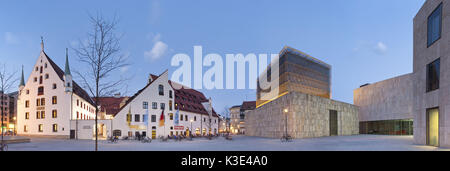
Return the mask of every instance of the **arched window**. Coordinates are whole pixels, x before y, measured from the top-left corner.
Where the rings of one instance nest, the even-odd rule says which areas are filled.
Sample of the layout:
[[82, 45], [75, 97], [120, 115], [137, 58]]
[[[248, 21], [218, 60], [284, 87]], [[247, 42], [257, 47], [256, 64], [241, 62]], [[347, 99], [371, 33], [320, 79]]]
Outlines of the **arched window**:
[[159, 85], [159, 95], [163, 96], [164, 94], [164, 86], [163, 85]]

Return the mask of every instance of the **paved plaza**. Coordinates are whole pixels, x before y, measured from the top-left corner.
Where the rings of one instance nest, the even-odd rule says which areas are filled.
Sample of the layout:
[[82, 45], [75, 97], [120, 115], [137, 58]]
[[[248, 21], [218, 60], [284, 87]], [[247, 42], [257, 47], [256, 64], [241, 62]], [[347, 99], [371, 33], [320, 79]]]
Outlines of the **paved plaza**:
[[[99, 141], [99, 150], [104, 151], [423, 151], [450, 150], [450, 149], [439, 148], [419, 145], [413, 145], [413, 136], [390, 136], [368, 135], [359, 135], [355, 136], [341, 136], [305, 139], [297, 139], [285, 144], [278, 139], [260, 138], [261, 137], [234, 136], [232, 141], [226, 140], [222, 137], [211, 140], [204, 138], [196, 138], [192, 141], [185, 141], [177, 142], [169, 140], [168, 142], [162, 142], [155, 140], [150, 143], [143, 143], [135, 141], [120, 141], [117, 143], [111, 143], [104, 141]], [[9, 144], [9, 151], [90, 151], [94, 149], [94, 141], [88, 140], [70, 140], [54, 139], [32, 138], [30, 143]]]

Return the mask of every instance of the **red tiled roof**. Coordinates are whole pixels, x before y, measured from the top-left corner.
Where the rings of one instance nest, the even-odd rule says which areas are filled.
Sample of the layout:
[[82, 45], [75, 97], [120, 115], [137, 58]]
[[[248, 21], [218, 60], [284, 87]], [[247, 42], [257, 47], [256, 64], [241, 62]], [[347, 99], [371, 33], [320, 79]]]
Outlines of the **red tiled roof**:
[[254, 110], [256, 107], [256, 101], [244, 101], [242, 105], [241, 106], [241, 110], [245, 111], [246, 110]]
[[[186, 111], [196, 113], [200, 113], [205, 115], [209, 115], [208, 114], [206, 110], [201, 103], [209, 101], [208, 100], [204, 95], [204, 94], [196, 90], [187, 87], [175, 82], [173, 82], [169, 80], [169, 84], [171, 85], [175, 92], [175, 103], [178, 106], [174, 108], [182, 111]], [[183, 87], [181, 89], [177, 90], [174, 88], [174, 84], [176, 84]], [[218, 117], [218, 116], [214, 109], [213, 110], [213, 115], [214, 117]]]
[[[74, 80], [73, 82], [73, 93], [74, 93], [79, 96], [90, 104], [95, 106], [93, 101], [86, 91], [81, 88]], [[48, 60], [52, 67], [55, 71], [61, 80], [64, 81], [64, 71], [57, 65], [56, 64], [45, 52], [43, 52], [45, 56]]]
[[120, 104], [128, 97], [99, 97], [99, 104], [101, 107], [101, 112], [106, 112], [107, 115], [111, 115], [115, 116], [119, 112], [121, 107]]
[[[180, 106], [179, 110], [184, 111], [203, 114], [204, 115], [208, 115], [207, 111], [206, 110], [201, 103], [204, 102], [208, 101], [204, 95], [204, 94], [200, 92], [193, 89], [187, 88], [186, 89], [184, 85], [183, 88], [179, 90], [175, 90], [175, 87], [174, 90], [175, 105], [176, 103], [178, 107], [175, 107], [176, 110]], [[157, 79], [161, 76], [151, 75], [150, 74], [152, 81], [127, 100], [127, 102], [118, 110], [120, 111], [139, 95]], [[173, 83], [174, 84], [182, 85], [180, 84], [169, 80], [169, 84], [173, 87]], [[219, 117], [213, 108], [213, 114], [211, 114], [215, 117]]]

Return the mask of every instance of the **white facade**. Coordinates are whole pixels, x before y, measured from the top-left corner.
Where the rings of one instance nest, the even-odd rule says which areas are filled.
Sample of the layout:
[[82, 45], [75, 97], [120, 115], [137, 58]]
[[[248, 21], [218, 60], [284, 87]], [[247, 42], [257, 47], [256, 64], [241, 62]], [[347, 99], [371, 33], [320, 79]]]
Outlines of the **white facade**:
[[[185, 111], [179, 111], [179, 122], [176, 127], [174, 122], [175, 118], [176, 111], [175, 107], [175, 92], [169, 83], [168, 76], [168, 71], [159, 76], [137, 94], [134, 98], [130, 98], [131, 101], [127, 103], [117, 115], [113, 118], [112, 130], [120, 130], [121, 134], [121, 138], [128, 136], [136, 136], [136, 131], [141, 135], [145, 135], [151, 138], [157, 138], [161, 136], [176, 135], [184, 134], [189, 135], [189, 131], [191, 127], [191, 121], [192, 119], [193, 134], [197, 129], [198, 135], [200, 130], [205, 130], [205, 135], [207, 134], [208, 128], [207, 124], [208, 120], [208, 115], [201, 114]], [[218, 118], [213, 116], [211, 130], [212, 134], [219, 132], [218, 131]], [[160, 126], [160, 118], [163, 110], [161, 104], [165, 104], [164, 113], [164, 126]], [[143, 121], [143, 115], [147, 113], [148, 110], [148, 124], [146, 125]], [[162, 85], [164, 89], [164, 95], [159, 95], [159, 86]], [[127, 123], [127, 115], [131, 112], [131, 122]], [[153, 103], [157, 103], [157, 108], [153, 109]], [[144, 103], [148, 103], [148, 109], [144, 107]], [[136, 121], [136, 116], [140, 117], [137, 123]], [[169, 104], [173, 104], [170, 108]], [[172, 95], [170, 98], [170, 91]], [[187, 122], [186, 119], [186, 114], [187, 116]]]
[[[85, 119], [95, 117], [95, 109], [93, 105], [73, 91], [73, 86], [77, 86], [75, 90], [85, 92], [70, 80], [66, 80], [71, 84], [65, 84], [64, 79], [60, 74], [65, 74], [42, 50], [34, 66], [32, 71], [24, 85], [20, 85], [17, 106], [17, 130], [19, 135], [57, 136], [68, 137], [70, 136], [70, 120], [75, 119], [77, 112], [82, 113], [86, 116]], [[77, 107], [77, 100], [79, 104], [83, 103], [83, 108], [79, 105]]]

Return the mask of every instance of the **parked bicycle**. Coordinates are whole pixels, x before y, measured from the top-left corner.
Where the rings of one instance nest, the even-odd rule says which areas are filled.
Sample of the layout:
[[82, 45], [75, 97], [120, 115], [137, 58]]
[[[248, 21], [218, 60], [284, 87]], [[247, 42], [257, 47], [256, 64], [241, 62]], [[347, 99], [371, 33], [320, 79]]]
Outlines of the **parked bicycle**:
[[292, 142], [292, 137], [289, 135], [283, 135], [282, 139], [281, 137], [281, 142]]
[[141, 141], [143, 143], [151, 143], [152, 139], [148, 137], [143, 137]]
[[119, 139], [118, 138], [117, 136], [115, 136], [107, 138], [110, 140], [107, 142], [113, 143], [117, 143]]
[[0, 146], [0, 151], [8, 151], [8, 145], [6, 143], [2, 143]]
[[162, 142], [167, 142], [168, 140], [168, 138], [164, 136], [159, 136], [159, 138], [158, 139]]

